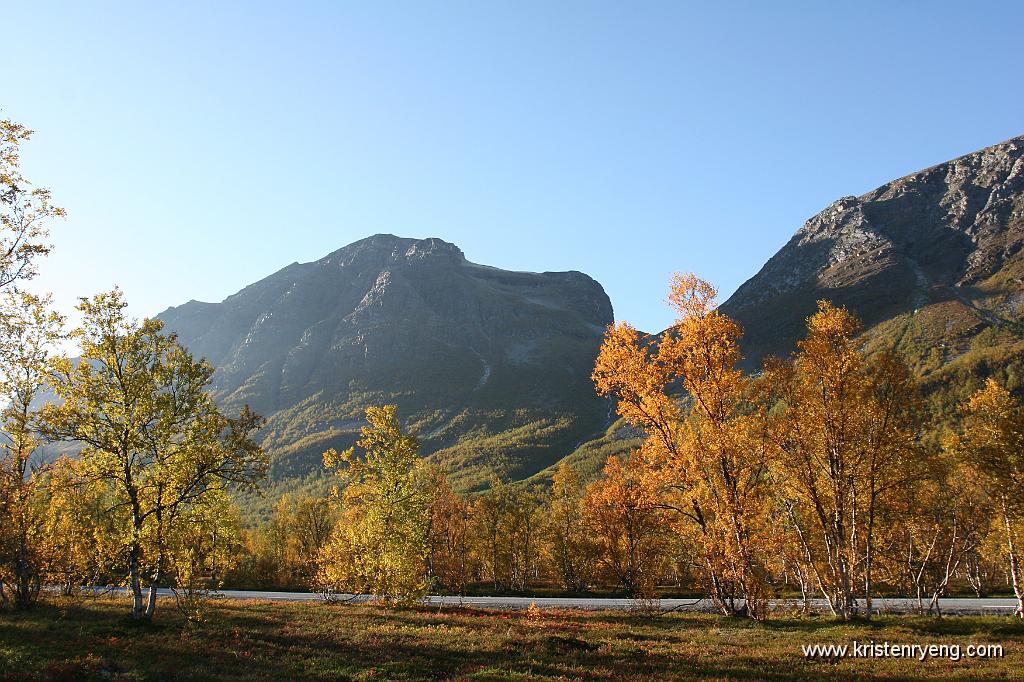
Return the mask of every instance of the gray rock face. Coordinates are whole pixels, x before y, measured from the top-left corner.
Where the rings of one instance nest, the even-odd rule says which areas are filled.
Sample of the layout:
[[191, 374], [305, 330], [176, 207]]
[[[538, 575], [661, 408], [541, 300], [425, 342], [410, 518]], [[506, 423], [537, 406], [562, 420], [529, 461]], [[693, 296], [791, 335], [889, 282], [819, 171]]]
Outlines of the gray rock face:
[[[945, 300], [966, 298], [968, 290], [1013, 271], [1020, 265], [1024, 230], [1024, 135], [885, 184], [863, 196], [842, 198], [806, 222], [786, 245], [724, 303], [721, 309], [745, 326], [745, 352], [751, 365], [767, 354], [787, 355], [803, 335], [805, 318], [816, 310], [816, 300], [824, 298], [853, 309], [868, 327], [899, 314]], [[1000, 281], [1000, 285], [1020, 288], [1020, 282]]]
[[467, 433], [480, 440], [534, 424], [563, 423], [556, 433], [524, 434], [489, 461], [486, 451], [467, 458], [463, 447], [448, 465], [495, 469], [504, 475], [527, 475], [566, 454], [572, 444], [600, 428], [604, 413], [589, 378], [604, 328], [614, 320], [610, 302], [599, 283], [579, 272], [543, 273], [510, 272], [468, 262], [459, 248], [439, 239], [419, 240], [378, 234], [340, 249], [315, 262], [289, 266], [216, 304], [191, 301], [158, 315], [195, 355], [206, 357], [216, 368], [212, 388], [218, 402], [232, 410], [246, 403], [270, 419], [264, 436], [279, 474], [298, 474], [315, 467], [325, 447], [346, 445], [355, 436], [366, 405], [393, 402], [424, 440], [425, 452], [440, 452], [463, 443]]

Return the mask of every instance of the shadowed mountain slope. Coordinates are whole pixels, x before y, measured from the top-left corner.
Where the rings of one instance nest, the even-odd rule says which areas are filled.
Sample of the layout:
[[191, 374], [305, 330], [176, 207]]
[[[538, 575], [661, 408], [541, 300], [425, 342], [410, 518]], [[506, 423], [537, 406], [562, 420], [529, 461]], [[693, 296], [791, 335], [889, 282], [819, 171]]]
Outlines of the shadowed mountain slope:
[[329, 447], [348, 447], [357, 436], [367, 404], [397, 403], [400, 415], [423, 441], [423, 452], [450, 471], [456, 484], [466, 489], [484, 486], [492, 470], [506, 480], [526, 477], [560, 459], [606, 426], [608, 406], [595, 395], [590, 376], [604, 328], [614, 320], [611, 304], [599, 283], [579, 272], [538, 273], [512, 272], [470, 263], [456, 246], [438, 239], [419, 240], [378, 235], [353, 243], [314, 262], [291, 265], [216, 304], [192, 301], [158, 315], [193, 353], [207, 358], [216, 368], [212, 389], [217, 402], [232, 411], [246, 403], [269, 418], [262, 439], [273, 459], [272, 478], [302, 476], [318, 469], [322, 452]]

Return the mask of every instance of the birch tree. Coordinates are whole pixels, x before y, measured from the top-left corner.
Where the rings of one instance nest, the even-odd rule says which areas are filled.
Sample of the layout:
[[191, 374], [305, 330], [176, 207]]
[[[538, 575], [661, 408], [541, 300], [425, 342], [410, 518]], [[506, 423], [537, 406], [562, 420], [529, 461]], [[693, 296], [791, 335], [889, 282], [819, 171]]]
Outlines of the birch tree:
[[450, 594], [463, 594], [469, 577], [470, 529], [470, 506], [464, 498], [453, 490], [444, 473], [436, 468], [426, 472], [426, 485], [430, 493], [429, 549], [427, 557], [427, 571], [432, 584]]
[[266, 475], [267, 459], [251, 437], [263, 420], [245, 407], [236, 419], [222, 415], [206, 392], [213, 370], [207, 362], [194, 359], [172, 334], [163, 333], [161, 321], [147, 318], [140, 323], [126, 317], [124, 296], [117, 289], [81, 301], [82, 326], [73, 333], [83, 350], [79, 362], [62, 359], [49, 380], [62, 402], [44, 409], [44, 431], [52, 438], [78, 442], [83, 448], [80, 455], [87, 479], [108, 489], [113, 502], [108, 512], [117, 518], [123, 529], [123, 550], [133, 602], [132, 618], [151, 621], [155, 610], [158, 586], [167, 583], [170, 555], [170, 537], [193, 517], [195, 509], [216, 498], [229, 486], [252, 489]]
[[[738, 343], [742, 333], [739, 326], [716, 308], [714, 287], [692, 275], [676, 275], [668, 299], [679, 315], [674, 325], [657, 340], [645, 339], [626, 322], [608, 329], [593, 375], [599, 393], [617, 398], [617, 412], [631, 424], [645, 430], [648, 436], [640, 453], [652, 476], [659, 478], [662, 491], [661, 503], [675, 512], [675, 527], [684, 534], [695, 534], [693, 545], [699, 548], [706, 586], [718, 610], [726, 615], [760, 618], [766, 616], [767, 588], [765, 569], [768, 509], [771, 498], [767, 409], [751, 399], [751, 382], [736, 366], [741, 357]], [[683, 389], [690, 402], [685, 412], [671, 392], [677, 386]]]
[[648, 600], [656, 598], [656, 588], [666, 569], [670, 553], [669, 512], [661, 502], [656, 480], [650, 476], [642, 461], [634, 455], [625, 461], [612, 456], [605, 465], [602, 478], [588, 486], [582, 502], [584, 526], [595, 545], [595, 556], [599, 567], [605, 574], [614, 578], [630, 598]]
[[965, 415], [961, 434], [950, 439], [948, 445], [981, 480], [995, 505], [1002, 537], [1002, 546], [1011, 583], [1017, 602], [1016, 616], [1024, 618], [1024, 579], [1021, 555], [1024, 538], [1024, 467], [1024, 408], [1019, 400], [993, 379], [988, 379], [984, 387], [971, 397], [964, 407]]
[[335, 493], [341, 504], [340, 519], [321, 555], [318, 581], [324, 593], [345, 592], [370, 594], [387, 603], [409, 603], [421, 597], [427, 590], [426, 559], [428, 551], [429, 496], [419, 483], [417, 471], [421, 465], [418, 455], [419, 443], [415, 437], [404, 433], [397, 419], [395, 405], [366, 408], [367, 425], [362, 427], [358, 447], [363, 451], [360, 457], [353, 447], [339, 454], [334, 448], [324, 454], [325, 466], [338, 472], [339, 486]]
[[53, 219], [65, 217], [65, 210], [52, 204], [50, 189], [33, 186], [20, 172], [20, 146], [30, 138], [34, 131], [9, 120], [0, 120], [0, 289], [36, 276], [38, 259], [50, 252], [50, 247], [46, 240], [49, 234], [49, 225]]
[[584, 488], [577, 471], [564, 460], [554, 474], [548, 508], [547, 533], [547, 545], [550, 562], [563, 588], [575, 592], [583, 591], [591, 585], [594, 575], [593, 567], [594, 545], [584, 526], [581, 506]]
[[916, 440], [919, 429], [916, 387], [907, 368], [893, 355], [867, 359], [858, 345], [859, 321], [845, 309], [821, 301], [818, 312], [808, 319], [808, 335], [801, 343], [794, 361], [769, 363], [764, 381], [778, 394], [782, 429], [776, 441], [776, 477], [783, 504], [806, 561], [806, 567], [835, 615], [845, 619], [856, 613], [858, 596], [863, 596], [870, 613], [877, 531], [882, 514], [896, 498], [906, 495], [922, 472], [923, 455]]
[[914, 494], [890, 511], [900, 513], [900, 522], [893, 535], [891, 556], [886, 558], [895, 577], [902, 571], [903, 582], [916, 597], [920, 613], [941, 615], [939, 599], [944, 596], [954, 576], [969, 569], [968, 562], [979, 553], [987, 536], [995, 510], [973, 470], [948, 455], [935, 460], [931, 475], [917, 484]]
[[49, 558], [46, 553], [47, 467], [34, 456], [42, 438], [38, 428], [38, 410], [36, 403], [45, 385], [55, 344], [62, 338], [63, 317], [50, 310], [48, 298], [40, 298], [26, 293], [7, 290], [0, 304], [0, 400], [5, 406], [0, 414], [0, 604], [12, 601], [16, 608], [27, 608], [34, 603], [39, 594]]
[[0, 289], [8, 289], [0, 306], [0, 399], [3, 403], [2, 425], [3, 431], [0, 447], [0, 606], [11, 600], [20, 608], [31, 606], [38, 594], [44, 557], [39, 554], [44, 524], [45, 509], [40, 497], [43, 472], [32, 465], [32, 454], [39, 442], [34, 423], [34, 402], [42, 386], [48, 354], [60, 336], [61, 318], [48, 310], [49, 299], [32, 296], [16, 290], [18, 283], [36, 276], [38, 260], [50, 251], [47, 241], [51, 221], [65, 215], [64, 209], [53, 205], [49, 189], [33, 186], [21, 173], [20, 157], [21, 145], [31, 138], [32, 131], [16, 122], [0, 119]]

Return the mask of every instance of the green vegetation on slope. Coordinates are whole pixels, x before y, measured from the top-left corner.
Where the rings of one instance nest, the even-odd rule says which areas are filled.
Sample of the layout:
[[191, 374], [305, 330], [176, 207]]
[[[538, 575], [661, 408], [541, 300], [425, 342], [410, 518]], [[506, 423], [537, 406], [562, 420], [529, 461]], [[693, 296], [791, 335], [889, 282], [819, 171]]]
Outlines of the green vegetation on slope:
[[619, 417], [600, 437], [581, 443], [563, 460], [539, 472], [525, 481], [526, 486], [538, 484], [546, 488], [550, 486], [554, 475], [562, 461], [567, 462], [585, 482], [599, 477], [604, 466], [611, 457], [626, 457], [643, 443], [644, 434], [629, 426]]

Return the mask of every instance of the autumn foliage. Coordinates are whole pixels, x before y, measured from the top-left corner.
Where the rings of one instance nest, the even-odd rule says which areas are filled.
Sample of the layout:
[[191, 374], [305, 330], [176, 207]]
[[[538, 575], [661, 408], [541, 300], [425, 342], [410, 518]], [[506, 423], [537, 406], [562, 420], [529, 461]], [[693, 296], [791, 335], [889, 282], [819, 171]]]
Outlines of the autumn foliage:
[[[329, 598], [365, 593], [389, 605], [413, 603], [429, 591], [463, 595], [472, 590], [522, 593], [541, 588], [578, 594], [612, 590], [652, 604], [666, 589], [706, 597], [723, 616], [767, 619], [772, 598], [798, 596], [805, 609], [819, 597], [839, 619], [872, 614], [872, 600], [883, 593], [913, 596], [922, 612], [939, 613], [940, 597], [957, 588], [983, 596], [1006, 586], [1024, 614], [1024, 407], [1017, 396], [991, 378], [959, 409], [956, 428], [941, 432], [919, 395], [918, 381], [898, 354], [864, 352], [860, 323], [851, 312], [821, 300], [793, 357], [768, 359], [757, 372], [741, 367], [742, 329], [717, 308], [715, 288], [692, 274], [675, 276], [667, 299], [677, 314], [674, 324], [657, 337], [643, 334], [625, 321], [608, 327], [593, 370], [595, 388], [643, 441], [632, 453], [610, 457], [594, 481], [563, 460], [548, 485], [491, 480], [485, 490], [455, 491], [441, 468], [425, 463], [395, 404], [369, 407], [356, 448], [323, 453], [334, 484], [331, 495], [285, 494], [262, 524], [243, 522], [236, 499], [239, 493], [257, 491], [270, 465], [256, 441], [264, 420], [247, 408], [226, 415], [207, 392], [215, 369], [192, 355], [155, 319], [132, 320], [119, 289], [80, 300], [81, 325], [68, 333], [49, 299], [22, 290], [48, 249], [48, 224], [63, 215], [46, 189], [33, 187], [21, 174], [19, 150], [31, 132], [7, 120], [0, 125], [0, 607], [30, 609], [48, 587], [71, 597], [90, 584], [127, 586], [135, 620], [153, 619], [159, 588], [168, 587], [189, 620], [202, 619], [206, 594], [219, 586], [313, 588]], [[73, 444], [74, 458], [44, 450], [61, 443]], [[69, 338], [81, 347], [75, 360], [62, 351]]]
[[[770, 540], [767, 509], [770, 501], [768, 485], [769, 428], [764, 407], [758, 404], [749, 378], [738, 369], [740, 328], [714, 307], [715, 290], [707, 283], [691, 275], [675, 277], [669, 299], [679, 317], [659, 341], [641, 339], [635, 329], [624, 323], [610, 329], [597, 360], [594, 377], [599, 394], [616, 397], [619, 414], [649, 435], [639, 453], [636, 477], [650, 480], [647, 486], [660, 492], [656, 502], [672, 512], [665, 520], [699, 552], [704, 585], [719, 610], [728, 615], [748, 614], [760, 618], [765, 612], [767, 593], [765, 585], [766, 548]], [[673, 393], [682, 390], [688, 395], [688, 403], [682, 407]]]
[[954, 575], [967, 565], [979, 565], [988, 505], [995, 503], [1003, 512], [1008, 575], [1019, 597], [1018, 496], [993, 488], [986, 493], [961, 478], [977, 471], [990, 479], [1020, 483], [1019, 444], [1013, 441], [1016, 400], [991, 382], [968, 404], [963, 455], [956, 461], [921, 440], [926, 428], [916, 381], [900, 358], [887, 352], [868, 357], [860, 348], [858, 319], [822, 300], [793, 359], [769, 359], [756, 379], [739, 370], [741, 329], [714, 307], [715, 289], [690, 274], [674, 278], [669, 299], [678, 314], [677, 322], [659, 338], [645, 337], [625, 322], [609, 328], [593, 374], [598, 392], [614, 398], [619, 415], [647, 434], [633, 474], [658, 489], [657, 504], [672, 512], [664, 524], [699, 555], [703, 588], [722, 613], [762, 618], [779, 576], [796, 578], [806, 602], [814, 592], [825, 598], [833, 614], [847, 619], [862, 607], [867, 614], [880, 584], [911, 589], [934, 610]]

